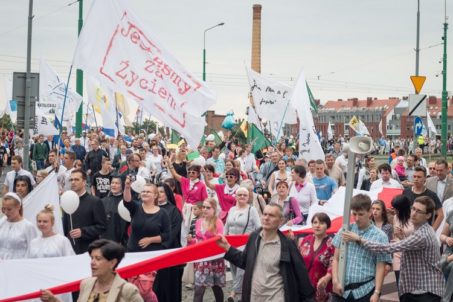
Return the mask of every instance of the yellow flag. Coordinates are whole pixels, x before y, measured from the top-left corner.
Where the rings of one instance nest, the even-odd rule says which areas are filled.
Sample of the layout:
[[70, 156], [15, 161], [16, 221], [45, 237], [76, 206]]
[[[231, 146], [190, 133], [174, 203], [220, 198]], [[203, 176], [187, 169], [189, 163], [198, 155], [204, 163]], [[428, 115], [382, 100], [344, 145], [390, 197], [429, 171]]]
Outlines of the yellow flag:
[[240, 128], [244, 134], [246, 138], [247, 136], [248, 138], [247, 134], [248, 136], [248, 124], [246, 120], [244, 120], [241, 125]]
[[349, 124], [350, 128], [351, 128], [356, 132], [357, 132], [359, 124], [359, 121], [356, 116], [353, 116], [350, 121]]

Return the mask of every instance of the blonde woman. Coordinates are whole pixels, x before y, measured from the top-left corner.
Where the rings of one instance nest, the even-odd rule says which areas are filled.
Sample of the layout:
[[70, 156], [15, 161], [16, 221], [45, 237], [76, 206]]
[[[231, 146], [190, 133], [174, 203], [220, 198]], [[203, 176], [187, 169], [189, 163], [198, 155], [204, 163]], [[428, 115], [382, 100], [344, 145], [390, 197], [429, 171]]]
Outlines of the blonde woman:
[[[212, 287], [216, 302], [223, 302], [224, 295], [222, 289], [225, 285], [225, 263], [223, 258], [222, 258], [194, 263], [195, 279], [194, 302], [202, 302], [206, 287]], [[195, 229], [196, 241], [199, 242], [209, 239], [217, 235], [222, 235], [224, 231], [224, 226], [221, 220], [216, 216], [217, 206], [216, 200], [212, 198], [208, 198], [203, 203], [202, 218], [196, 221]]]

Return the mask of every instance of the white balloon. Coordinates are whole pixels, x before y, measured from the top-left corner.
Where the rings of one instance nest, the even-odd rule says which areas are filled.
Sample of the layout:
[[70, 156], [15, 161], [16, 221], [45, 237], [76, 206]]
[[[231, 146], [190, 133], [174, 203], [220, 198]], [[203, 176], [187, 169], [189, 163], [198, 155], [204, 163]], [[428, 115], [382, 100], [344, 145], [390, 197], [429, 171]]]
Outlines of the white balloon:
[[77, 193], [71, 190], [68, 190], [61, 195], [60, 201], [60, 205], [64, 212], [70, 215], [72, 214], [78, 209], [80, 201], [79, 197]]
[[143, 191], [145, 184], [146, 186], [146, 181], [142, 176], [138, 175], [136, 175], [136, 179], [131, 185], [132, 190], [133, 190], [138, 193], [141, 193]]
[[131, 222], [131, 218], [129, 210], [124, 206], [123, 201], [124, 200], [121, 200], [118, 205], [118, 213], [122, 219], [124, 219], [126, 221]]

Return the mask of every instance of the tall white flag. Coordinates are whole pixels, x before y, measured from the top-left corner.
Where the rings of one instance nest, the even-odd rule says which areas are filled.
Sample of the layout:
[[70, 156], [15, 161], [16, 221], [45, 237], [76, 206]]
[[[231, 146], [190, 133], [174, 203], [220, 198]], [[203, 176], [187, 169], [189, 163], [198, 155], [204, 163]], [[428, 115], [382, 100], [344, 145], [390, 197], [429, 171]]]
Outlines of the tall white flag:
[[250, 107], [247, 107], [247, 122], [250, 123], [254, 124], [259, 128], [261, 128], [261, 125], [255, 110], [252, 106], [248, 106]]
[[302, 157], [308, 161], [311, 160], [323, 159], [324, 161], [325, 156], [315, 129], [308, 92], [304, 74], [301, 70], [301, 72], [294, 88], [291, 98], [291, 104], [297, 111], [299, 119], [299, 156]]
[[327, 132], [327, 134], [328, 140], [332, 140], [334, 136], [334, 135], [331, 122], [329, 121]]
[[435, 135], [437, 135], [437, 131], [435, 126], [431, 118], [429, 113], [427, 113], [427, 120], [428, 128], [431, 132], [432, 133]]
[[131, 98], [141, 104], [145, 110], [169, 127], [181, 133], [192, 146], [197, 146], [203, 134], [205, 124], [205, 119], [201, 115], [215, 103], [215, 97], [212, 91], [181, 65], [175, 57], [156, 39], [156, 35], [144, 25], [128, 7], [130, 1], [110, 0], [95, 0], [92, 4], [84, 26], [81, 32], [74, 56], [73, 65], [81, 69], [110, 86], [113, 91], [123, 93], [126, 98]]
[[255, 106], [256, 112], [260, 118], [274, 122], [278, 119], [279, 125], [282, 120], [287, 124], [297, 124], [297, 115], [294, 108], [290, 103], [292, 90], [289, 86], [267, 78], [256, 72], [248, 68], [246, 68], [253, 100]]
[[[65, 95], [66, 83], [44, 60], [41, 60], [40, 65], [40, 100], [36, 107], [40, 108], [46, 114], [55, 114], [58, 119], [61, 119]], [[79, 108], [82, 101], [82, 96], [75, 92], [70, 88], [68, 88], [65, 107], [64, 110], [64, 121], [68, 121], [71, 122]]]
[[384, 135], [383, 128], [383, 126], [382, 119], [381, 119], [378, 126], [379, 131], [382, 136]]

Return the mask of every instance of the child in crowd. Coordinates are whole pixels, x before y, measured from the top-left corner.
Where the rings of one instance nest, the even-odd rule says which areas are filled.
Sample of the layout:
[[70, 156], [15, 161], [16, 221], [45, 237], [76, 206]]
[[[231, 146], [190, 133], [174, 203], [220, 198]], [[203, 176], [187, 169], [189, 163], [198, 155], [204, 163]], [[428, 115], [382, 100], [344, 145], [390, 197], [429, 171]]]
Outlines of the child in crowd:
[[[192, 215], [188, 231], [187, 237], [187, 245], [190, 245], [196, 243], [195, 235], [195, 231], [196, 221], [201, 217], [203, 206], [203, 202], [197, 202], [192, 208]], [[194, 285], [194, 268], [193, 263], [189, 263], [185, 266], [183, 275], [182, 280], [184, 282], [187, 289], [193, 289]]]
[[404, 164], [405, 160], [403, 156], [398, 156], [397, 159], [397, 163], [395, 167], [395, 170], [397, 173], [400, 181], [402, 181], [406, 180], [406, 173]]

